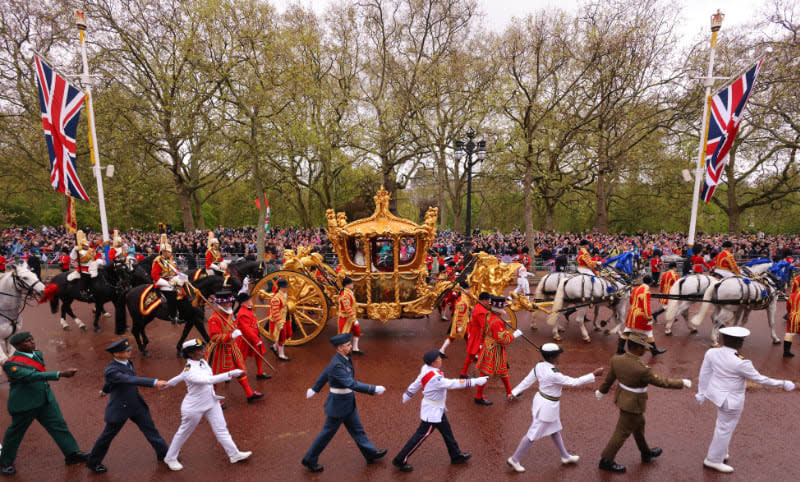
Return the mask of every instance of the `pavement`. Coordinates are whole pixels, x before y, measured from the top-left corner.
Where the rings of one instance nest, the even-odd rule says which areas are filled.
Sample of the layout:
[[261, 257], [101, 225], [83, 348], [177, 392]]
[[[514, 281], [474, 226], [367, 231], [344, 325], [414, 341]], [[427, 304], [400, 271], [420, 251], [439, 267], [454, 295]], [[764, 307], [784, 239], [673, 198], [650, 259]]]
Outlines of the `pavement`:
[[[449, 326], [434, 315], [429, 318], [362, 322], [364, 356], [353, 357], [357, 380], [388, 387], [383, 396], [357, 395], [357, 405], [367, 434], [378, 448], [388, 448], [389, 454], [377, 464], [367, 465], [343, 428], [319, 458], [325, 472], [311, 475], [299, 462], [326, 420], [323, 411], [327, 389], [308, 401], [304, 394], [335, 352], [327, 340], [336, 330], [331, 321], [319, 337], [306, 345], [286, 349], [293, 361], [279, 364], [270, 351], [267, 359], [280, 370], [269, 381], [256, 381], [253, 360], [247, 361], [254, 388], [267, 394], [261, 402], [249, 405], [238, 383], [218, 384], [217, 393], [227, 397], [226, 420], [238, 448], [255, 452], [250, 459], [231, 466], [206, 423], [202, 421], [181, 452], [182, 472], [172, 472], [155, 458], [155, 454], [133, 423], [128, 424], [114, 441], [104, 462], [110, 471], [104, 475], [91, 474], [83, 465], [65, 466], [61, 452], [40, 425], [34, 423], [23, 440], [16, 463], [18, 480], [223, 480], [347, 480], [513, 480], [749, 480], [792, 480], [800, 477], [800, 470], [790, 454], [800, 432], [800, 417], [796, 416], [800, 393], [754, 386], [748, 389], [745, 409], [729, 450], [735, 473], [725, 476], [701, 467], [713, 432], [716, 410], [710, 402], [698, 406], [693, 396], [696, 390], [668, 390], [651, 387], [646, 418], [648, 443], [665, 449], [662, 457], [642, 465], [633, 440], [628, 440], [616, 460], [628, 467], [627, 475], [608, 474], [597, 469], [598, 458], [616, 423], [617, 415], [611, 394], [598, 402], [593, 395], [598, 383], [564, 391], [561, 407], [564, 440], [569, 451], [582, 457], [577, 465], [561, 467], [556, 449], [548, 438], [536, 442], [522, 462], [529, 471], [516, 475], [505, 463], [531, 423], [530, 407], [535, 386], [515, 401], [506, 402], [501, 381], [490, 380], [485, 395], [495, 403], [487, 408], [473, 403], [474, 390], [451, 391], [447, 399], [448, 417], [461, 450], [474, 454], [468, 464], [451, 466], [441, 436], [432, 435], [409, 460], [415, 470], [408, 474], [397, 471], [390, 462], [419, 424], [420, 395], [403, 405], [402, 393], [418, 374], [424, 351], [440, 347]], [[75, 378], [50, 382], [67, 423], [83, 450], [89, 450], [102, 430], [106, 398], [99, 398], [104, 368], [111, 358], [102, 349], [118, 337], [113, 334], [113, 318], [102, 319], [103, 333], [64, 331], [45, 304], [25, 309], [23, 329], [32, 332], [50, 370], [78, 367]], [[644, 358], [661, 376], [692, 379], [696, 385], [703, 354], [710, 346], [708, 322], [693, 336], [682, 322], [676, 322], [671, 338], [663, 335], [663, 324], [656, 328], [657, 345], [669, 351], [653, 360], [648, 353]], [[781, 346], [771, 344], [764, 312], [753, 314], [748, 326], [753, 332], [741, 352], [766, 376], [798, 380], [800, 346], [795, 345], [796, 358], [783, 359]], [[616, 347], [617, 337], [591, 331], [592, 342], [584, 344], [574, 323], [564, 333], [561, 372], [577, 377], [607, 364]], [[136, 353], [133, 358], [138, 375], [168, 379], [180, 372], [185, 362], [175, 357], [174, 346], [181, 329], [156, 319], [148, 328], [153, 358], [145, 359]], [[184, 384], [164, 391], [141, 388], [160, 433], [169, 442], [180, 424], [180, 404], [185, 392]], [[509, 349], [511, 383], [518, 384], [539, 358], [535, 348], [518, 338]], [[443, 368], [447, 377], [457, 378], [464, 359], [464, 341], [451, 344]], [[529, 313], [519, 314], [520, 328], [538, 344], [551, 340], [543, 318], [538, 331], [531, 331]], [[780, 303], [776, 316], [779, 338], [783, 336], [785, 304]], [[76, 314], [89, 320], [90, 306], [75, 302]], [[7, 400], [9, 384], [4, 378], [0, 385], [0, 400]], [[0, 429], [8, 426], [11, 418], [4, 409], [0, 415]]]

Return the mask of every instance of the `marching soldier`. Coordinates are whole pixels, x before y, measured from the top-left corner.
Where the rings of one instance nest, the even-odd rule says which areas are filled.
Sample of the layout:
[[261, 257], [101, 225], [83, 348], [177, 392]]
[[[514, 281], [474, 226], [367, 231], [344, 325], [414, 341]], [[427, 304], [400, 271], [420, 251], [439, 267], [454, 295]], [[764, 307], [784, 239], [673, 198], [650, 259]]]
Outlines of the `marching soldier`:
[[354, 379], [354, 370], [350, 355], [352, 349], [351, 336], [348, 332], [331, 337], [330, 341], [337, 349], [330, 363], [320, 375], [313, 386], [307, 390], [306, 399], [315, 396], [328, 383], [330, 391], [325, 406], [326, 421], [322, 430], [300, 462], [312, 472], [322, 472], [323, 468], [318, 462], [319, 456], [336, 433], [341, 425], [345, 425], [369, 465], [387, 454], [386, 449], [378, 450], [366, 435], [356, 407], [354, 391], [371, 395], [382, 395], [386, 390], [384, 386], [365, 384]]
[[439, 351], [442, 358], [447, 358], [445, 351], [451, 342], [457, 339], [463, 339], [466, 334], [467, 328], [470, 318], [471, 301], [470, 298], [470, 288], [468, 283], [463, 279], [460, 283], [460, 294], [455, 303], [453, 311], [450, 332]]
[[421, 422], [417, 430], [393, 460], [392, 464], [404, 472], [409, 472], [414, 469], [408, 462], [409, 458], [432, 432], [434, 428], [440, 432], [445, 442], [452, 464], [462, 464], [472, 457], [470, 453], [462, 452], [459, 448], [445, 413], [447, 411], [446, 404], [447, 390], [468, 388], [475, 385], [482, 386], [488, 381], [488, 377], [482, 377], [474, 379], [446, 379], [441, 370], [442, 363], [441, 354], [436, 350], [432, 350], [425, 353], [423, 357], [424, 364], [419, 374], [403, 395], [403, 403], [408, 402], [418, 391], [422, 390], [423, 396], [420, 408], [420, 414]]
[[476, 360], [481, 351], [483, 344], [483, 335], [486, 318], [489, 308], [491, 299], [491, 295], [486, 292], [480, 292], [478, 299], [478, 303], [473, 310], [470, 319], [467, 330], [467, 339], [466, 356], [460, 376], [462, 378], [467, 378], [467, 372], [471, 363]]
[[9, 387], [7, 408], [11, 418], [11, 423], [5, 433], [0, 454], [0, 474], [7, 476], [14, 475], [16, 470], [13, 464], [16, 457], [18, 448], [26, 432], [33, 420], [37, 420], [48, 432], [64, 454], [66, 465], [87, 461], [88, 453], [80, 451], [77, 443], [69, 430], [48, 382], [73, 377], [78, 369], [72, 368], [61, 371], [46, 371], [42, 353], [36, 350], [36, 345], [32, 334], [26, 331], [17, 333], [10, 337], [9, 342], [16, 350], [2, 366], [9, 380]]
[[166, 234], [162, 234], [159, 255], [153, 260], [151, 271], [151, 276], [155, 288], [158, 290], [166, 297], [169, 317], [173, 324], [179, 322], [178, 314], [177, 295], [174, 286], [181, 283], [182, 275], [173, 261], [172, 256], [172, 247], [168, 242]]
[[640, 333], [647, 337], [648, 345], [653, 356], [663, 354], [667, 349], [657, 349], [654, 339], [653, 324], [654, 321], [651, 312], [651, 298], [649, 286], [652, 282], [651, 277], [647, 275], [643, 277], [642, 284], [632, 289], [630, 299], [630, 304], [623, 333], [620, 336], [618, 343], [617, 354], [623, 354], [626, 339], [630, 333]]
[[173, 471], [183, 470], [183, 466], [177, 459], [182, 447], [203, 417], [207, 419], [216, 438], [227, 454], [232, 464], [246, 459], [253, 453], [249, 451], [241, 452], [236, 446], [227, 428], [222, 409], [218, 401], [221, 397], [215, 394], [214, 385], [243, 375], [243, 369], [234, 369], [214, 376], [212, 370], [204, 359], [206, 347], [202, 340], [194, 339], [185, 342], [182, 346], [183, 356], [188, 359], [184, 370], [166, 383], [168, 387], [174, 386], [181, 381], [186, 382], [187, 394], [181, 403], [181, 424], [173, 438], [163, 462]]
[[223, 275], [227, 269], [228, 263], [222, 256], [222, 254], [219, 248], [219, 241], [211, 230], [208, 234], [209, 235], [205, 260], [205, 268], [208, 275]]
[[[508, 359], [506, 346], [522, 334], [521, 330], [511, 331], [499, 314], [505, 306], [505, 298], [493, 296], [491, 300], [491, 311], [486, 314], [486, 320], [483, 335], [483, 345], [478, 362], [478, 368], [482, 376], [499, 376], [504, 384], [508, 400], [512, 399], [511, 388], [508, 376]], [[484, 386], [479, 386], [474, 400], [476, 404], [487, 406], [493, 403], [483, 397]]]
[[590, 275], [597, 275], [599, 267], [602, 263], [593, 260], [591, 255], [588, 250], [589, 243], [586, 239], [579, 241], [580, 249], [577, 258], [577, 271], [580, 273]]
[[245, 291], [241, 291], [237, 296], [237, 300], [240, 305], [235, 313], [237, 324], [237, 328], [242, 332], [242, 336], [237, 339], [237, 345], [245, 362], [251, 355], [255, 360], [257, 371], [256, 379], [269, 379], [272, 377], [264, 373], [261, 356], [266, 352], [259, 330], [258, 321], [252, 310], [252, 299], [250, 294]]
[[729, 473], [735, 469], [727, 464], [729, 444], [744, 407], [746, 383], [747, 380], [766, 386], [782, 388], [787, 391], [792, 391], [796, 385], [788, 380], [776, 380], [760, 374], [753, 366], [752, 362], [740, 355], [737, 350], [741, 349], [745, 338], [750, 334], [749, 330], [743, 327], [725, 327], [720, 330], [723, 340], [723, 347], [709, 349], [705, 354], [699, 376], [697, 400], [701, 404], [707, 399], [717, 406], [717, 416], [714, 434], [703, 465], [720, 472]]
[[649, 346], [645, 335], [637, 332], [630, 332], [627, 339], [628, 353], [614, 355], [611, 359], [610, 367], [605, 379], [595, 394], [598, 401], [607, 393], [616, 379], [619, 383], [615, 395], [615, 403], [621, 412], [614, 433], [602, 453], [598, 468], [613, 472], [626, 472], [626, 467], [615, 463], [615, 456], [629, 436], [633, 434], [643, 462], [647, 463], [662, 454], [662, 449], [658, 447], [649, 448], [644, 435], [645, 422], [644, 414], [648, 397], [647, 392], [648, 385], [674, 389], [691, 388], [691, 380], [664, 378], [654, 373], [651, 368], [643, 363], [640, 358]]
[[535, 441], [549, 435], [559, 451], [562, 465], [578, 463], [579, 456], [569, 454], [566, 449], [561, 434], [562, 427], [560, 419], [560, 400], [563, 386], [575, 387], [594, 382], [596, 377], [602, 374], [604, 368], [597, 368], [593, 372], [577, 378], [573, 378], [560, 373], [557, 367], [563, 349], [554, 343], [545, 343], [540, 349], [544, 361], [537, 363], [525, 378], [512, 391], [513, 397], [519, 397], [522, 392], [538, 381], [540, 390], [534, 395], [532, 407], [533, 420], [532, 424], [513, 455], [506, 462], [517, 472], [524, 472], [525, 468], [520, 464], [520, 460], [530, 448]]
[[741, 274], [740, 270], [733, 255], [730, 251], [732, 247], [731, 241], [725, 241], [722, 245], [722, 250], [718, 253], [713, 262], [714, 266], [714, 272], [722, 277], [737, 276]]
[[285, 355], [284, 349], [286, 340], [292, 337], [293, 332], [291, 320], [289, 318], [288, 307], [287, 303], [288, 297], [288, 281], [280, 277], [276, 282], [278, 290], [271, 298], [269, 312], [270, 320], [269, 325], [270, 333], [270, 337], [273, 342], [271, 349], [277, 356], [280, 361], [289, 361], [292, 359]]
[[353, 348], [352, 353], [361, 355], [365, 354], [359, 348], [359, 341], [361, 334], [360, 325], [356, 315], [356, 303], [353, 291], [354, 282], [350, 277], [345, 277], [342, 282], [343, 288], [338, 297], [338, 334], [346, 333], [350, 333], [352, 337]]
[[127, 255], [123, 246], [123, 242], [119, 234], [118, 230], [114, 230], [111, 248], [109, 249], [108, 256], [109, 263], [124, 263], [125, 259]]
[[249, 384], [242, 355], [237, 345], [236, 339], [242, 335], [242, 331], [237, 328], [232, 315], [232, 305], [234, 298], [231, 292], [227, 291], [216, 292], [211, 301], [217, 305], [213, 313], [208, 319], [208, 329], [211, 342], [209, 347], [208, 360], [214, 374], [224, 373], [234, 369], [242, 369], [242, 374], [237, 377], [239, 383], [245, 392], [248, 403], [252, 403], [262, 398], [264, 394], [252, 390]]
[[154, 449], [158, 460], [163, 460], [167, 452], [168, 446], [155, 427], [148, 407], [138, 390], [138, 386], [165, 388], [168, 382], [162, 380], [138, 377], [130, 359], [131, 351], [133, 347], [129, 345], [128, 339], [124, 338], [109, 345], [105, 350], [112, 354], [113, 359], [104, 371], [105, 382], [100, 396], [110, 395], [105, 414], [106, 427], [97, 440], [86, 462], [89, 469], [95, 473], [104, 473], [108, 470], [102, 463], [112, 441], [129, 419], [134, 422]]

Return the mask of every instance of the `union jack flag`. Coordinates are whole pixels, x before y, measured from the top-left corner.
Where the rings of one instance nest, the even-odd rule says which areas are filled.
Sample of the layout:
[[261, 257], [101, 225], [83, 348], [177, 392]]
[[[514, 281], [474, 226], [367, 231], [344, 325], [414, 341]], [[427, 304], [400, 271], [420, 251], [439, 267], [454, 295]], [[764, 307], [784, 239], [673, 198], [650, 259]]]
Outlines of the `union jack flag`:
[[713, 97], [710, 104], [710, 115], [706, 149], [706, 174], [701, 196], [705, 202], [709, 203], [718, 184], [743, 116], [751, 92], [760, 71], [763, 60], [762, 58], [741, 77]]
[[35, 69], [44, 131], [49, 154], [51, 168], [50, 183], [55, 190], [66, 195], [85, 200], [89, 199], [77, 175], [76, 166], [76, 147], [75, 140], [80, 111], [84, 102], [85, 94], [56, 73], [44, 60], [35, 54]]

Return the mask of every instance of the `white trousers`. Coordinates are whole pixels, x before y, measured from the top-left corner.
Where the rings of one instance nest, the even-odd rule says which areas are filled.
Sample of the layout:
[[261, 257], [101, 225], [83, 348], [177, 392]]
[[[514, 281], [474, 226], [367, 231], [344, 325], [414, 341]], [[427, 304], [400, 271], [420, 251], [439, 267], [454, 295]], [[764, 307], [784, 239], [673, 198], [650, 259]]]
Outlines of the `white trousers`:
[[209, 423], [215, 436], [229, 457], [236, 455], [239, 451], [232, 439], [227, 427], [220, 404], [215, 402], [211, 408], [203, 412], [189, 412], [182, 410], [181, 424], [173, 438], [165, 458], [169, 460], [176, 460], [183, 445], [195, 429], [201, 419], [205, 416]]
[[155, 284], [156, 288], [157, 288], [163, 291], [174, 291], [174, 289], [172, 285], [167, 280], [163, 278], [159, 278], [159, 279]]
[[530, 290], [529, 283], [527, 277], [521, 277], [517, 279], [517, 285], [514, 291], [515, 293], [525, 295], [530, 294]]
[[728, 452], [731, 438], [741, 416], [742, 410], [731, 410], [727, 408], [727, 401], [722, 406], [718, 408], [716, 423], [713, 437], [707, 453], [706, 459], [713, 463], [723, 463], [725, 457]]
[[577, 270], [579, 273], [584, 274], [595, 276], [594, 272], [589, 268], [583, 267], [578, 267]]

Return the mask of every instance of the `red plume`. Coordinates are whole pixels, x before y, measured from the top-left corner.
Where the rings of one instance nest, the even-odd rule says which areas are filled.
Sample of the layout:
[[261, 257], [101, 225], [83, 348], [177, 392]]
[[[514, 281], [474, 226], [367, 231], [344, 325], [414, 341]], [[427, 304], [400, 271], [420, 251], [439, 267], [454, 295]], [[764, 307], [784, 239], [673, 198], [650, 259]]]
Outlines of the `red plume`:
[[56, 294], [58, 290], [58, 285], [54, 283], [51, 283], [46, 286], [44, 291], [38, 302], [41, 304], [51, 300]]

